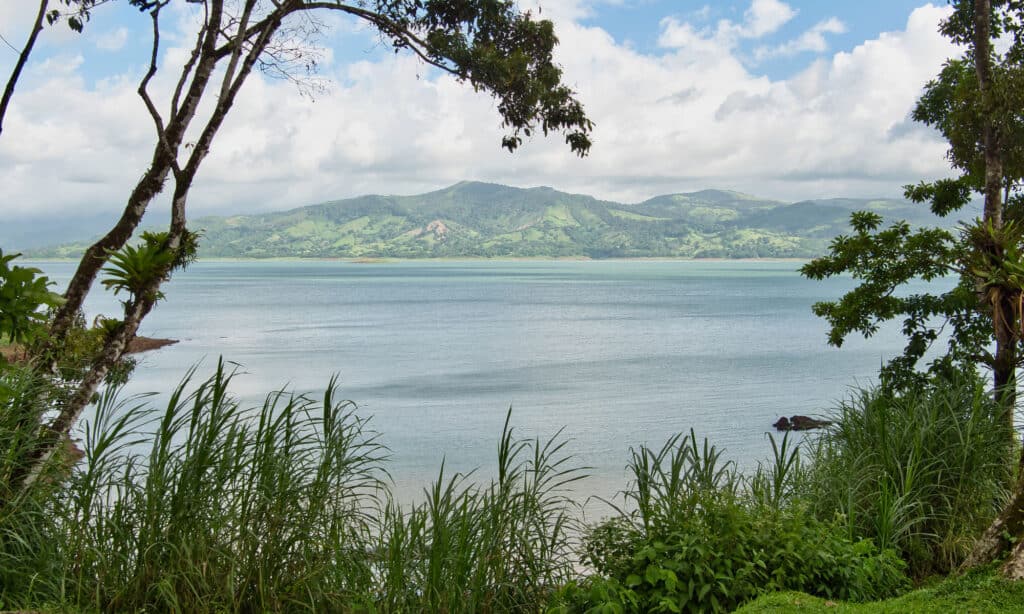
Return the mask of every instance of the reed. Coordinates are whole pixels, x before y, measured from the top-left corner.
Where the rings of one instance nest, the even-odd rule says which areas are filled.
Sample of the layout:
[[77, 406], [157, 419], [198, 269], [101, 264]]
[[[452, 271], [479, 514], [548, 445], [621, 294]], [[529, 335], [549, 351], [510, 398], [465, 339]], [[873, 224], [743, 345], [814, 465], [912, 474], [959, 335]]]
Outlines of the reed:
[[837, 407], [832, 424], [809, 449], [809, 474], [802, 491], [806, 500], [812, 503], [818, 517], [842, 516], [851, 537], [869, 537], [881, 546], [896, 548], [908, 563], [912, 574], [919, 577], [954, 570], [967, 554], [973, 542], [1002, 507], [1013, 479], [1015, 447], [999, 410], [977, 378], [937, 379], [927, 386], [894, 396], [876, 388], [859, 390]]

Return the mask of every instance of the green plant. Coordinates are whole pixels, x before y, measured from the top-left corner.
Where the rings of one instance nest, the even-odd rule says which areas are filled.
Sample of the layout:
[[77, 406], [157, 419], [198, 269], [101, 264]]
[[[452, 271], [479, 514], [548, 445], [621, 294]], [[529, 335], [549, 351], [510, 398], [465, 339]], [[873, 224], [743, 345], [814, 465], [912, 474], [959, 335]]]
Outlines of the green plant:
[[28, 452], [38, 446], [42, 435], [39, 426], [47, 407], [46, 401], [52, 394], [52, 384], [24, 365], [8, 365], [0, 374], [0, 609], [21, 608], [53, 598], [57, 594], [60, 574], [59, 527], [52, 509], [52, 502], [57, 495], [74, 459], [74, 448], [66, 441], [46, 463], [39, 466], [42, 476], [33, 489], [26, 490], [18, 487], [16, 476], [23, 475]]
[[57, 503], [65, 568], [61, 579], [68, 600], [76, 606], [104, 611], [272, 611], [342, 607], [366, 591], [371, 576], [366, 551], [381, 483], [383, 451], [349, 402], [337, 402], [333, 381], [319, 403], [305, 397], [273, 393], [259, 409], [245, 411], [227, 393], [232, 376], [221, 363], [214, 375], [188, 394], [191, 375], [171, 394], [165, 411], [154, 414], [141, 402], [125, 406], [111, 390], [103, 395], [85, 433], [85, 461]]
[[383, 611], [487, 612], [539, 611], [552, 591], [572, 577], [576, 508], [565, 490], [585, 474], [562, 451], [566, 443], [557, 435], [548, 440], [514, 440], [508, 414], [499, 444], [497, 478], [485, 487], [471, 484], [466, 476], [445, 477], [443, 466], [437, 480], [425, 491], [426, 501], [404, 512], [393, 502], [386, 507], [381, 528], [381, 537], [376, 550], [380, 555], [375, 603]]
[[730, 463], [721, 463], [721, 453], [705, 441], [701, 446], [692, 432], [687, 436], [674, 436], [658, 451], [645, 448], [633, 452], [629, 466], [635, 478], [625, 496], [631, 511], [617, 507], [618, 516], [593, 528], [587, 536], [584, 560], [598, 575], [565, 586], [556, 600], [564, 611], [613, 612], [721, 612], [730, 610], [764, 592], [794, 588], [829, 597], [863, 600], [894, 594], [906, 586], [902, 561], [891, 551], [880, 551], [870, 540], [849, 540], [842, 523], [818, 521], [794, 494], [800, 470], [797, 453], [787, 438], [775, 448], [774, 462], [747, 482], [739, 477]]
[[953, 570], [963, 561], [975, 540], [1001, 508], [1012, 482], [1014, 447], [999, 416], [1001, 412], [978, 378], [964, 373], [955, 379], [933, 378], [928, 385], [893, 394], [877, 388], [858, 391], [836, 409], [833, 426], [823, 432], [810, 450], [812, 462], [801, 494], [814, 505], [816, 516], [823, 518], [842, 517], [851, 538], [870, 538], [883, 547], [894, 547], [907, 562], [914, 577]]
[[53, 283], [36, 268], [18, 266], [10, 264], [21, 254], [4, 255], [0, 249], [0, 337], [12, 342], [25, 342], [30, 340], [40, 331], [40, 326], [45, 320], [45, 309], [54, 307], [62, 303], [62, 298], [48, 289]]
[[[244, 410], [229, 394], [232, 373], [221, 363], [209, 379], [194, 384], [192, 371], [171, 394], [164, 409], [154, 409], [146, 397], [120, 398], [117, 387], [106, 388], [84, 428], [84, 461], [74, 467], [54, 461], [52, 479], [36, 481], [15, 514], [0, 515], [0, 603], [28, 607], [50, 602], [85, 611], [407, 611], [492, 612], [542, 610], [555, 588], [572, 578], [577, 542], [576, 507], [567, 491], [584, 473], [564, 452], [565, 442], [558, 434], [547, 440], [515, 439], [508, 415], [498, 447], [498, 472], [488, 485], [473, 484], [466, 475], [447, 476], [443, 468], [421, 504], [399, 505], [387, 491], [383, 463], [385, 451], [349, 402], [338, 402], [333, 380], [320, 402], [301, 396], [272, 393], [261, 407]], [[0, 443], [37, 434], [39, 428], [0, 424]], [[43, 396], [27, 386], [16, 407], [29, 408]]]

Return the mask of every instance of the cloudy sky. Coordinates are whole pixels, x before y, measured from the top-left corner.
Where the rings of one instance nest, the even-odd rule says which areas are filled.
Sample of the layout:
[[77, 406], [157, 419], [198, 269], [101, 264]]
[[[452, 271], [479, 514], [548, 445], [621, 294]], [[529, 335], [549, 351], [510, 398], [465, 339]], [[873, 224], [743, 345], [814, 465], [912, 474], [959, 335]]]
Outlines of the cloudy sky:
[[[467, 178], [526, 187], [541, 185], [633, 203], [663, 193], [722, 187], [785, 200], [848, 196], [899, 196], [902, 184], [948, 175], [944, 144], [936, 134], [912, 123], [908, 116], [923, 86], [956, 51], [935, 30], [948, 9], [945, 3], [899, 0], [820, 1], [816, 0], [527, 0], [555, 23], [561, 42], [556, 57], [596, 125], [592, 155], [577, 160], [558, 135], [531, 140], [513, 155], [500, 148], [501, 124], [492, 99], [387, 49], [372, 32], [348, 22], [331, 22], [319, 75], [327, 88], [310, 99], [292, 83], [257, 74], [249, 80], [202, 169], [190, 202], [193, 215], [279, 209], [369, 193], [408, 194], [433, 190]], [[0, 216], [9, 228], [38, 228], [48, 220], [108, 216], [119, 210], [153, 150], [154, 132], [135, 90], [148, 61], [149, 19], [117, 2], [98, 8], [81, 36], [63, 26], [45, 31], [16, 94], [0, 139]], [[155, 92], [166, 92], [182, 62], [192, 21], [183, 7], [165, 21], [164, 47]], [[16, 48], [26, 39], [34, 2], [0, 2], [0, 35]], [[0, 73], [6, 79], [17, 53], [0, 40]]]

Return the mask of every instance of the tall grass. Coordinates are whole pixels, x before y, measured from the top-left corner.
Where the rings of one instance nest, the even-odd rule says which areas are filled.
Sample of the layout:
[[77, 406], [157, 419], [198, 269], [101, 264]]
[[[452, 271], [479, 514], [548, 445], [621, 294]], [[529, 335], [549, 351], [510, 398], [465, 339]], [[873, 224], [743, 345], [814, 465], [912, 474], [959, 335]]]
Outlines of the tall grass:
[[[471, 475], [446, 475], [444, 466], [420, 503], [401, 505], [390, 494], [385, 466], [387, 451], [349, 401], [338, 401], [334, 380], [320, 399], [275, 392], [256, 408], [243, 408], [229, 393], [233, 375], [222, 362], [208, 380], [196, 382], [192, 371], [171, 394], [164, 409], [153, 409], [150, 398], [121, 399], [115, 387], [104, 392], [84, 430], [84, 459], [72, 473], [41, 482], [35, 497], [0, 508], [0, 605], [62, 604], [83, 611], [254, 612], [278, 611], [457, 612], [540, 611], [551, 592], [573, 575], [579, 514], [567, 491], [584, 473], [564, 451], [566, 443], [559, 433], [547, 440], [515, 439], [508, 415], [499, 443], [497, 477], [485, 484], [474, 483]], [[19, 424], [0, 424], [1, 448], [9, 453], [24, 434]], [[38, 398], [26, 389], [26, 397], [9, 397], [12, 405]]]
[[0, 609], [22, 606], [35, 601], [52, 599], [60, 573], [59, 534], [51, 504], [70, 468], [69, 448], [63, 445], [41, 469], [41, 476], [31, 489], [22, 488], [21, 483], [29, 468], [25, 460], [35, 448], [43, 443], [41, 426], [46, 410], [45, 400], [52, 391], [46, 380], [35, 375], [29, 368], [13, 365], [0, 365]]
[[584, 476], [583, 469], [572, 464], [572, 458], [562, 452], [566, 442], [557, 435], [549, 440], [515, 440], [507, 417], [498, 448], [498, 476], [485, 487], [469, 483], [465, 475], [445, 476], [443, 467], [436, 481], [425, 491], [426, 501], [405, 512], [393, 501], [386, 509], [377, 550], [381, 557], [379, 566], [378, 605], [385, 611], [475, 612], [537, 612], [551, 593], [573, 576], [577, 507], [567, 495], [568, 487]]
[[[893, 594], [906, 584], [896, 549], [917, 575], [952, 569], [1001, 504], [1010, 480], [1014, 445], [978, 381], [946, 382], [898, 398], [867, 389], [840, 407], [834, 427], [823, 433], [804, 459], [791, 439], [772, 440], [773, 458], [747, 479], [713, 446], [691, 433], [672, 437], [661, 447], [631, 450], [627, 466], [634, 477], [612, 519], [588, 530], [576, 524], [579, 513], [569, 491], [585, 473], [567, 453], [560, 433], [549, 439], [517, 439], [507, 417], [498, 444], [496, 477], [485, 482], [441, 469], [418, 503], [400, 504], [389, 491], [385, 449], [351, 402], [338, 400], [335, 380], [320, 398], [274, 392], [259, 407], [243, 407], [230, 395], [231, 373], [222, 362], [207, 380], [197, 381], [192, 371], [159, 409], [147, 398], [121, 399], [115, 387], [104, 392], [84, 432], [85, 459], [74, 468], [58, 457], [29, 493], [4, 491], [0, 507], [0, 607], [26, 607], [49, 602], [82, 611], [249, 612], [279, 611], [452, 612], [573, 611], [607, 607], [615, 611], [725, 611], [765, 591], [793, 588], [833, 598], [868, 599]], [[17, 470], [18, 451], [32, 445], [47, 398], [28, 373], [5, 372], [0, 391], [0, 478]], [[576, 564], [581, 558], [595, 574], [580, 580]]]
[[186, 395], [192, 374], [171, 394], [165, 411], [153, 414], [142, 405], [125, 406], [114, 393], [105, 394], [85, 435], [86, 462], [60, 500], [58, 514], [64, 530], [65, 600], [102, 611], [274, 611], [339, 606], [365, 590], [372, 577], [365, 551], [384, 474], [380, 464], [385, 452], [347, 401], [336, 401], [333, 381], [318, 403], [306, 397], [274, 393], [255, 411], [244, 410], [227, 392], [233, 375], [221, 363], [215, 374]]
[[1012, 480], [1014, 444], [997, 407], [976, 378], [965, 376], [957, 380], [937, 379], [927, 386], [894, 396], [876, 388], [861, 390], [837, 408], [831, 426], [810, 450], [810, 469], [803, 493], [820, 518], [841, 514], [851, 537], [869, 537], [882, 546], [898, 549], [915, 576], [947, 572], [958, 567], [976, 538], [1001, 508]]

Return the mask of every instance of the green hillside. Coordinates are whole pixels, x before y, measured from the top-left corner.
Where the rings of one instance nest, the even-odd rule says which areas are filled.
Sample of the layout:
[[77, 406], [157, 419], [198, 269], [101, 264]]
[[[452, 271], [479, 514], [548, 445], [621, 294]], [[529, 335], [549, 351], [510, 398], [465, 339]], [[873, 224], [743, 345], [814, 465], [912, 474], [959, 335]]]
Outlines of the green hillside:
[[[201, 256], [255, 258], [282, 257], [383, 257], [406, 258], [470, 257], [701, 257], [809, 257], [821, 254], [831, 238], [845, 231], [850, 211], [861, 209], [876, 210], [888, 220], [904, 219], [920, 224], [933, 222], [927, 208], [903, 201], [841, 199], [785, 203], [727, 191], [708, 190], [687, 194], [663, 195], [638, 204], [620, 204], [543, 187], [526, 189], [475, 182], [463, 182], [439, 191], [413, 196], [367, 196], [324, 203], [276, 213], [197, 219], [192, 226], [203, 231]], [[43, 257], [74, 257], [82, 252], [85, 242], [34, 251], [31, 255]]]

